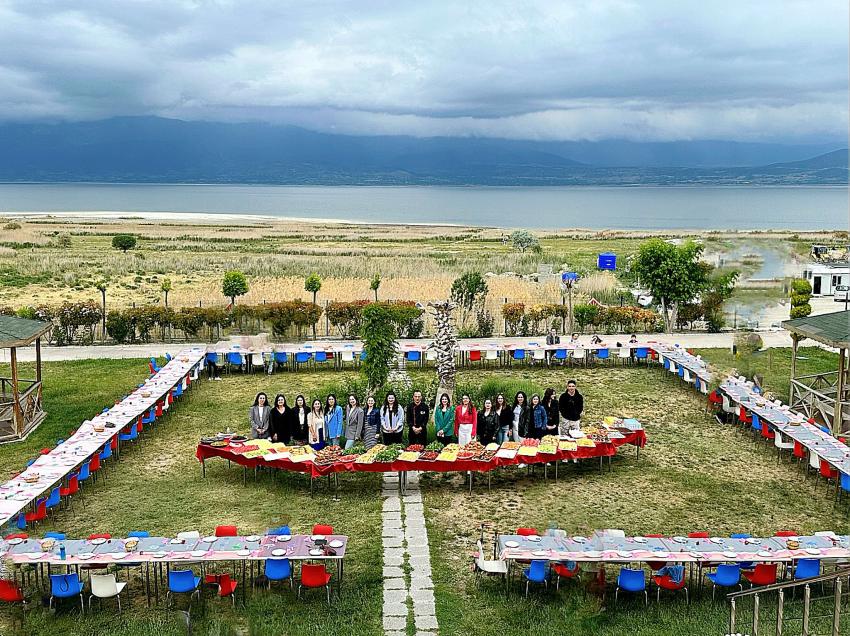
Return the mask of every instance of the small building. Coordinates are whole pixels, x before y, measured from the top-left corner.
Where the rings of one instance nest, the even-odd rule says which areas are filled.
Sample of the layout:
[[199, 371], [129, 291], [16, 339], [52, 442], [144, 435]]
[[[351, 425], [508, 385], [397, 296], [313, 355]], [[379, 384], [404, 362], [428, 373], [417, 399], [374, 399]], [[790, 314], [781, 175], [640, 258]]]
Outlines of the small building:
[[835, 288], [839, 285], [850, 285], [850, 266], [846, 263], [811, 263], [806, 264], [801, 277], [811, 283], [813, 296], [830, 296], [835, 294]]
[[[53, 328], [51, 323], [20, 318], [13, 316], [0, 316], [0, 349], [10, 349], [10, 377], [0, 377], [0, 442], [19, 440], [24, 438], [44, 420], [46, 413], [43, 409], [42, 396], [41, 338]], [[20, 378], [17, 357], [17, 349], [35, 343], [36, 360], [35, 371], [35, 378], [29, 379]]]

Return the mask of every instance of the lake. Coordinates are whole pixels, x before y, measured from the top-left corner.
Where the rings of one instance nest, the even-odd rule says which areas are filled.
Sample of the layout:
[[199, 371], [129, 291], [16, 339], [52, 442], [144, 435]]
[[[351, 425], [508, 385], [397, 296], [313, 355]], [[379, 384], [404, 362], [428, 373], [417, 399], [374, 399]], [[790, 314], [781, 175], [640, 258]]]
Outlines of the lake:
[[848, 229], [850, 218], [847, 186], [769, 186], [586, 187], [291, 186], [248, 185], [58, 184], [0, 184], [0, 212], [142, 212], [191, 213], [263, 215], [284, 218], [339, 220], [355, 222], [461, 224], [479, 226], [545, 228], [631, 229], [642, 230], [677, 229], [784, 229], [799, 230]]

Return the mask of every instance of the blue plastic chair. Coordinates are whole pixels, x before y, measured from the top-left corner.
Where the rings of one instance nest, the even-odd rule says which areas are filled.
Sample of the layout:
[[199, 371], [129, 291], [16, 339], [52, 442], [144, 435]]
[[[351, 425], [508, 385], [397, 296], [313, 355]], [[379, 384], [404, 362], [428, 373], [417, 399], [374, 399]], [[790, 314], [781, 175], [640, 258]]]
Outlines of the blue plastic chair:
[[799, 559], [794, 568], [793, 576], [794, 580], [802, 580], [816, 577], [820, 575], [821, 567], [821, 561], [818, 559]]
[[546, 568], [547, 562], [543, 560], [532, 560], [529, 567], [523, 569], [523, 574], [526, 579], [526, 598], [528, 597], [529, 585], [533, 582], [538, 584], [543, 583], [548, 589], [547, 573]]
[[618, 594], [620, 590], [635, 593], [644, 593], [645, 599], [645, 605], [648, 605], [648, 596], [645, 575], [643, 570], [637, 570], [624, 567], [620, 570], [615, 591], [615, 605], [618, 598]]
[[610, 352], [608, 348], [604, 348], [602, 349], [598, 349], [596, 352], [596, 358], [599, 359], [605, 359], [609, 358], [609, 356]]
[[51, 587], [51, 594], [49, 602], [49, 609], [53, 609], [54, 598], [62, 599], [63, 598], [71, 598], [75, 596], [79, 596], [81, 605], [81, 612], [84, 612], [83, 593], [83, 584], [76, 573], [71, 574], [66, 574], [50, 575]]
[[113, 453], [112, 451], [111, 444], [107, 443], [103, 448], [100, 454], [100, 461], [102, 462], [112, 457]]
[[201, 581], [200, 577], [194, 575], [193, 570], [170, 570], [168, 573], [168, 591], [166, 595], [166, 606], [169, 605], [170, 599], [173, 594], [190, 594], [190, 605], [192, 597], [196, 595], [200, 598], [200, 591], [199, 586]]
[[291, 589], [293, 584], [292, 579], [292, 571], [291, 564], [289, 559], [269, 559], [265, 561], [264, 573], [270, 589], [272, 581], [281, 581], [289, 579]]
[[291, 530], [288, 525], [284, 525], [276, 528], [271, 528], [265, 533], [269, 536], [288, 535], [292, 535]]
[[662, 358], [663, 366], [664, 369], [668, 371], [670, 370], [670, 362], [668, 358]]
[[419, 362], [421, 359], [421, 351], [407, 351], [406, 354], [406, 359], [410, 362]]
[[844, 491], [850, 492], [850, 475], [844, 473], [840, 473], [840, 482], [839, 482], [841, 490]]
[[127, 533], [127, 538], [149, 538], [149, 531], [131, 531]]
[[45, 533], [44, 538], [51, 538], [56, 540], [63, 541], [66, 539], [66, 535], [61, 532], [51, 531]]
[[512, 351], [512, 358], [515, 360], [524, 360], [526, 356], [526, 351], [523, 349], [516, 349]]
[[150, 357], [150, 362], [153, 368], [154, 372], [155, 373], [159, 372], [162, 368], [159, 366], [155, 357]]
[[319, 351], [315, 353], [315, 362], [320, 363], [328, 362], [327, 353], [323, 351]]
[[170, 353], [166, 352], [165, 356], [166, 360], [166, 362], [170, 362], [172, 359], [172, 355], [171, 357]]
[[174, 398], [178, 398], [182, 396], [183, 392], [183, 385], [182, 380], [181, 382], [177, 384], [174, 388], [172, 393]]
[[554, 353], [553, 358], [557, 360], [563, 360], [567, 359], [568, 355], [568, 353], [566, 349], [557, 349]]
[[84, 481], [90, 478], [90, 464], [87, 460], [81, 467], [78, 474], [78, 482], [81, 486]]
[[713, 583], [712, 594], [713, 599], [715, 595], [715, 591], [718, 586], [723, 587], [737, 587], [741, 588], [740, 582], [741, 570], [740, 566], [736, 564], [721, 564], [717, 566], [715, 573], [710, 572], [706, 573], [707, 578]]
[[30, 467], [33, 463], [34, 464], [37, 459], [38, 458], [34, 458], [29, 460], [26, 462], [26, 467]]
[[26, 530], [26, 524], [25, 513], [21, 512], [18, 516], [16, 520], [16, 527], [20, 530]]
[[138, 439], [138, 434], [137, 423], [130, 424], [130, 431], [127, 433], [119, 433], [119, 441], [124, 442], [132, 441]]
[[205, 354], [205, 361], [208, 363], [217, 364], [218, 358], [218, 354], [214, 352], [209, 352]]
[[684, 367], [681, 365], [680, 364], [677, 368], [677, 373], [678, 377], [683, 378], [684, 378]]
[[143, 426], [144, 425], [152, 424], [155, 421], [156, 417], [155, 413], [155, 409], [156, 408], [152, 407], [142, 419]]
[[311, 352], [297, 352], [295, 355], [295, 360], [296, 364], [302, 364], [308, 362], [311, 358]]
[[751, 416], [752, 422], [751, 427], [754, 432], [760, 435], [761, 433], [761, 423], [759, 417], [755, 412], [751, 412]]
[[56, 507], [60, 505], [61, 501], [60, 492], [60, 488], [55, 486], [51, 491], [46, 501], [46, 508], [49, 510]]
[[644, 347], [640, 347], [635, 350], [634, 356], [636, 360], [646, 360], [649, 356], [649, 349]]
[[287, 364], [288, 360], [288, 354], [285, 352], [274, 352], [274, 359], [275, 363], [279, 365], [283, 365]]
[[360, 355], [360, 360], [365, 362], [367, 355], [366, 351], [362, 351]]
[[229, 366], [238, 366], [241, 370], [243, 363], [243, 358], [241, 353], [237, 352], [228, 352], [226, 356], [226, 360]]

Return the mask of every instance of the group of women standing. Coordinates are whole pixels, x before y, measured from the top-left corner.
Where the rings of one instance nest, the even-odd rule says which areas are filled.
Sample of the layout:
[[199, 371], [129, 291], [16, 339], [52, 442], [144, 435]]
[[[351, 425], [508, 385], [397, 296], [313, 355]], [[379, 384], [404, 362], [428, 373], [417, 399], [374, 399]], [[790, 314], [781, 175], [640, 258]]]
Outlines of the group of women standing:
[[293, 406], [289, 405], [283, 393], [276, 395], [273, 403], [269, 403], [267, 393], [259, 392], [248, 412], [252, 438], [266, 439], [287, 444], [309, 445], [318, 450], [329, 444], [350, 448], [358, 441], [362, 440], [367, 448], [376, 445], [381, 434], [384, 443], [403, 442], [404, 411], [399, 405], [393, 392], [387, 395], [382, 407], [378, 407], [375, 398], [370, 395], [362, 406], [355, 395], [349, 394], [345, 408], [339, 404], [335, 395], [329, 394], [324, 401], [316, 398], [309, 405], [303, 395], [298, 395]]
[[[428, 437], [429, 408], [422, 400], [421, 393], [417, 391], [406, 413], [393, 392], [388, 393], [381, 406], [370, 395], [362, 405], [354, 394], [348, 396], [344, 408], [332, 393], [323, 400], [315, 399], [308, 405], [304, 395], [297, 395], [294, 406], [289, 406], [284, 395], [278, 394], [270, 405], [266, 393], [258, 393], [249, 413], [252, 436], [286, 444], [308, 444], [317, 449], [329, 444], [342, 446], [348, 449], [361, 439], [367, 449], [380, 442], [387, 444], [405, 443], [405, 420], [409, 420], [407, 443], [426, 444]], [[548, 387], [542, 397], [535, 393], [529, 400], [523, 391], [517, 392], [511, 404], [501, 393], [492, 398], [486, 398], [478, 409], [467, 394], [463, 394], [455, 407], [447, 393], [442, 394], [434, 411], [435, 438], [443, 444], [454, 442], [464, 445], [474, 439], [485, 445], [493, 442], [500, 443], [511, 440], [520, 442], [527, 437], [539, 439], [548, 434], [559, 434], [559, 402], [554, 389]]]
[[517, 392], [511, 405], [501, 392], [494, 399], [485, 398], [479, 410], [473, 403], [468, 394], [462, 394], [458, 405], [453, 408], [448, 394], [442, 394], [435, 412], [436, 438], [443, 443], [456, 442], [463, 446], [474, 438], [484, 445], [495, 442], [500, 444], [505, 441], [522, 441], [527, 437], [539, 439], [548, 434], [558, 434], [559, 414], [558, 401], [554, 389], [548, 388], [542, 398], [536, 393], [529, 400], [523, 391]]

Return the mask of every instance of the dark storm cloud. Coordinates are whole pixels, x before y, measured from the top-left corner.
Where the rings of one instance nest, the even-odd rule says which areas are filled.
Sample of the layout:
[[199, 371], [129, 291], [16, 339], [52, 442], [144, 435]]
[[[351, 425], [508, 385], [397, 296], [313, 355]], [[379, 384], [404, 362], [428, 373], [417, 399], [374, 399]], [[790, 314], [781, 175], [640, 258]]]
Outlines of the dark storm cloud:
[[640, 139], [813, 139], [842, 137], [847, 128], [848, 52], [848, 7], [842, 0], [715, 2], [644, 1], [411, 3], [385, 2], [126, 2], [96, 0], [67, 3], [30, 1], [0, 2], [0, 119], [81, 119], [144, 114], [203, 119], [260, 119], [344, 132], [428, 135], [476, 135], [552, 139], [595, 139], [613, 137]]

